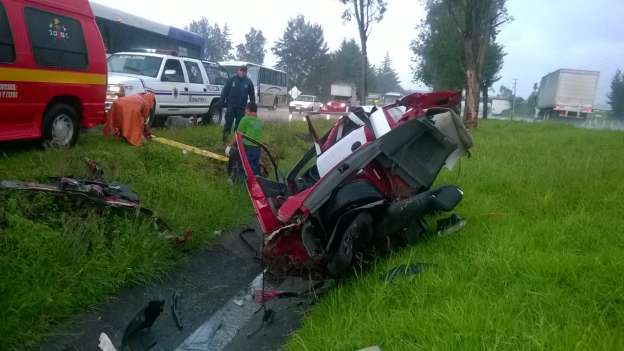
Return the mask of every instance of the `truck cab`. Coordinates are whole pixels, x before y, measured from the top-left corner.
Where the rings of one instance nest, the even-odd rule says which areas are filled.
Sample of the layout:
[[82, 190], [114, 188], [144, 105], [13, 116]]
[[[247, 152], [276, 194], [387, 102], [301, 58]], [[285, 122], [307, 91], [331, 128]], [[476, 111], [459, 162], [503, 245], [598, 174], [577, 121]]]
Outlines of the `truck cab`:
[[219, 101], [224, 82], [221, 71], [215, 72], [219, 68], [216, 64], [191, 58], [155, 53], [129, 52], [121, 52], [109, 56], [108, 61], [109, 70], [106, 108], [110, 109], [114, 101], [120, 97], [139, 93], [152, 92], [155, 96], [155, 103], [150, 120], [150, 124], [161, 124], [167, 116], [175, 115], [180, 116], [199, 116], [204, 124], [220, 118], [221, 112]]

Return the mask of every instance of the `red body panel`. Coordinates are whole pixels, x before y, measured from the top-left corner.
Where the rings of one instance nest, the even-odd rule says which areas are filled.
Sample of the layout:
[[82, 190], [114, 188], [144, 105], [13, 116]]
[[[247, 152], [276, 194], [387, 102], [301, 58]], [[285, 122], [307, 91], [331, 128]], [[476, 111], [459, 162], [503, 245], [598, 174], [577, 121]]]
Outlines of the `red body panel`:
[[[106, 83], [107, 65], [104, 45], [89, 4], [87, 0], [33, 0], [29, 1], [9, 0], [1, 0], [8, 17], [15, 49], [15, 61], [10, 63], [0, 63], [0, 83], [12, 88], [16, 95], [11, 98], [0, 98], [0, 141], [19, 139], [35, 139], [41, 137], [43, 116], [50, 103], [57, 100], [72, 101], [80, 113], [82, 127], [88, 128], [103, 123], [105, 119], [104, 107], [106, 94]], [[71, 18], [80, 22], [84, 37], [88, 58], [88, 67], [84, 70], [63, 70], [40, 66], [35, 63], [28, 31], [24, 17], [24, 7], [30, 7]]]
[[268, 200], [256, 178], [246, 155], [242, 135], [237, 131], [235, 138], [239, 149], [239, 153], [243, 167], [247, 177], [246, 182], [247, 188], [260, 225], [264, 233], [270, 233], [279, 228], [280, 224], [278, 221]]

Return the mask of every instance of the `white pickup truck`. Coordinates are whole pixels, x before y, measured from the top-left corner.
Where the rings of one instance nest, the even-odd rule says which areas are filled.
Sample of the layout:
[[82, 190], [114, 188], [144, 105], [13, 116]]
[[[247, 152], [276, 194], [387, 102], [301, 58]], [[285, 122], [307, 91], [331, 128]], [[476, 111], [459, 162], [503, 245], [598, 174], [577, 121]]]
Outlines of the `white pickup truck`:
[[163, 124], [167, 116], [199, 116], [202, 123], [220, 122], [222, 114], [220, 103], [220, 95], [224, 84], [228, 77], [227, 72], [219, 67], [218, 64], [200, 60], [163, 54], [132, 52], [122, 52], [111, 55], [108, 59], [108, 84], [106, 105], [107, 111], [112, 105], [113, 101], [120, 97], [149, 91], [155, 94], [156, 102], [149, 119], [146, 123], [155, 126]]

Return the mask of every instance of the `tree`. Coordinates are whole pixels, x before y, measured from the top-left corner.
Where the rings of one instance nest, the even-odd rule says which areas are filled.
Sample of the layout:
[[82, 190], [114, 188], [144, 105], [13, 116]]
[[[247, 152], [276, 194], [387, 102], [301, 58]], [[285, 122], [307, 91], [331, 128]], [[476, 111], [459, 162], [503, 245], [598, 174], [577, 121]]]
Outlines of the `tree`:
[[412, 61], [414, 65], [412, 67], [414, 82], [420, 81], [434, 90], [462, 90], [465, 86], [465, 78], [463, 58], [463, 47], [461, 38], [455, 29], [447, 10], [442, 2], [427, 1], [427, 15], [419, 26], [419, 36], [411, 42], [410, 47], [413, 53]]
[[535, 110], [537, 107], [537, 100], [539, 91], [539, 87], [538, 83], [534, 83], [533, 88], [533, 90], [529, 96], [527, 100], [527, 111], [529, 116], [534, 116], [535, 114]]
[[494, 84], [502, 78], [499, 75], [500, 70], [502, 69], [503, 61], [505, 54], [501, 45], [495, 42], [491, 42], [488, 48], [484, 65], [483, 74], [483, 78], [481, 82], [481, 86], [483, 105], [483, 118], [487, 120], [488, 114], [489, 91]]
[[[342, 17], [344, 21], [351, 21], [353, 18], [357, 24], [361, 47], [362, 67], [369, 67], [367, 52], [367, 42], [372, 30], [372, 24], [380, 22], [386, 12], [387, 4], [385, 0], [339, 0], [348, 7], [343, 13]], [[365, 101], [368, 93], [368, 70], [362, 70], [362, 88], [360, 94], [361, 101]]]
[[231, 52], [232, 48], [232, 44], [230, 37], [229, 29], [227, 23], [225, 24], [223, 28], [220, 28], [218, 24], [210, 25], [209, 21], [203, 16], [199, 21], [192, 21], [186, 29], [192, 32], [199, 34], [204, 40], [203, 51], [201, 56], [205, 59], [211, 61], [220, 61], [232, 58]]
[[509, 88], [504, 85], [501, 85], [499, 88], [499, 97], [502, 99], [511, 100], [513, 96], [513, 91]]
[[[457, 30], [456, 23], [449, 10], [447, 1], [454, 0], [428, 0], [427, 5], [427, 15], [419, 26], [420, 34], [411, 44], [413, 67], [414, 81], [420, 81], [436, 90], [460, 90], [465, 89], [467, 84], [466, 73], [464, 40], [461, 32]], [[488, 45], [484, 62], [482, 76], [477, 94], [478, 100], [479, 91], [483, 93], [483, 101], [489, 101], [488, 93], [493, 84], [500, 79], [499, 73], [503, 63], [504, 53], [502, 45], [498, 44], [494, 39]], [[484, 118], [488, 114], [487, 103], [484, 103]], [[478, 113], [478, 104], [476, 112]]]
[[608, 101], [611, 106], [613, 116], [616, 118], [624, 119], [624, 74], [619, 68], [611, 81], [611, 91], [608, 95]]
[[238, 44], [236, 48], [237, 50], [237, 59], [242, 61], [246, 61], [258, 64], [263, 64], [265, 56], [265, 47], [266, 39], [263, 34], [261, 30], [257, 30], [252, 27], [249, 32], [245, 36], [245, 43]]
[[455, 29], [462, 39], [465, 72], [466, 78], [466, 103], [464, 111], [464, 122], [469, 129], [478, 126], [478, 111], [480, 90], [488, 48], [498, 32], [498, 27], [511, 19], [507, 13], [506, 6], [506, 0], [431, 0], [432, 2], [442, 4], [446, 7]]
[[379, 92], [382, 93], [402, 91], [399, 78], [397, 73], [392, 67], [392, 62], [388, 52], [380, 68], [378, 69], [376, 78], [379, 80]]
[[273, 53], [278, 57], [278, 62], [277, 66], [288, 71], [289, 86], [296, 86], [302, 91], [308, 94], [315, 94], [324, 96], [329, 86], [327, 82], [327, 71], [329, 63], [328, 47], [324, 39], [323, 31], [321, 25], [308, 23], [303, 15], [299, 15], [289, 21], [285, 30], [281, 38], [276, 41], [275, 45], [272, 49]]
[[362, 70], [361, 51], [359, 46], [354, 39], [350, 40], [343, 40], [343, 41], [338, 49], [330, 55], [330, 65], [329, 76], [331, 76], [334, 81], [339, 82], [350, 83], [361, 87]]

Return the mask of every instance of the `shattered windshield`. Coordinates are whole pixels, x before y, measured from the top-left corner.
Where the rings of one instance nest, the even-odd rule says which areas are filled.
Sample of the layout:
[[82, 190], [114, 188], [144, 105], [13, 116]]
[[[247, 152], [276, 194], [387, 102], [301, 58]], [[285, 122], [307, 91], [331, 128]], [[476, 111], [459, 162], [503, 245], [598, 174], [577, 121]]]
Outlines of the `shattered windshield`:
[[158, 75], [162, 61], [162, 58], [158, 57], [143, 55], [126, 55], [123, 54], [119, 55], [112, 55], [108, 60], [108, 68], [109, 72], [133, 74], [151, 77], [155, 78]]

